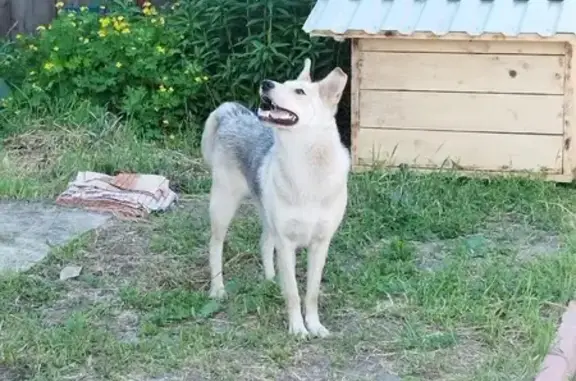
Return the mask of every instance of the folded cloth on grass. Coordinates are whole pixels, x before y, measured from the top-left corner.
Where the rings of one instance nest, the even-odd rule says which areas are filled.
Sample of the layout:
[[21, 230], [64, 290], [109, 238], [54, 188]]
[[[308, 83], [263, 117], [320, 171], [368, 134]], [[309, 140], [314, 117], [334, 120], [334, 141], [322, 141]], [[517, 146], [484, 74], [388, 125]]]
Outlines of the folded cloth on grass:
[[73, 206], [101, 212], [111, 212], [122, 217], [130, 218], [147, 217], [152, 211], [164, 211], [177, 199], [177, 195], [169, 187], [169, 181], [164, 176], [144, 174], [123, 173], [113, 176], [100, 173], [87, 171], [78, 173], [76, 179], [69, 184], [67, 189], [57, 198], [56, 203], [62, 205]]

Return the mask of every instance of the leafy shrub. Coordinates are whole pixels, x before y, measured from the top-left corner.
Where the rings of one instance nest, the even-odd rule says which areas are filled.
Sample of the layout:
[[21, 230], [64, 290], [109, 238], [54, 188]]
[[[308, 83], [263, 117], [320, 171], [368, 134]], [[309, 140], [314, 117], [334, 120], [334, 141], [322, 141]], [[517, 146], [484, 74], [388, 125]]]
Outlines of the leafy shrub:
[[295, 77], [302, 68], [304, 58], [308, 57], [313, 60], [316, 73], [324, 74], [336, 64], [341, 64], [340, 59], [348, 55], [345, 49], [338, 53], [344, 45], [325, 38], [311, 38], [301, 28], [315, 1], [308, 0], [196, 0], [182, 3], [174, 9], [171, 17], [172, 25], [184, 36], [189, 54], [205, 58], [208, 63], [207, 69], [211, 74], [210, 90], [213, 101], [220, 102], [230, 99], [238, 99], [253, 104], [257, 99], [256, 85], [264, 78], [283, 80]]
[[157, 11], [149, 5], [140, 13], [126, 9], [103, 15], [89, 12], [83, 7], [80, 12], [59, 12], [60, 16], [49, 27], [40, 26], [37, 35], [28, 37], [17, 36], [14, 53], [7, 63], [9, 79], [19, 84], [33, 103], [42, 102], [48, 98], [73, 96], [92, 100], [97, 103], [106, 103], [114, 111], [136, 119], [146, 131], [159, 131], [158, 127], [170, 127], [184, 118], [187, 107], [203, 97], [205, 84], [208, 80], [202, 60], [193, 56], [186, 56], [180, 48], [184, 37], [173, 28], [167, 28], [165, 18], [157, 15]]
[[108, 14], [99, 14], [86, 11], [74, 12], [59, 11], [59, 17], [49, 26], [40, 29], [38, 35], [17, 38], [7, 59], [0, 63], [0, 75], [20, 89], [27, 102], [37, 105], [49, 102], [51, 98], [72, 96], [88, 99], [100, 105], [106, 104], [113, 111], [134, 119], [145, 134], [152, 136], [188, 121], [198, 125], [220, 101], [238, 100], [253, 106], [257, 103], [257, 84], [264, 78], [283, 80], [295, 77], [301, 68], [305, 57], [313, 58], [316, 73], [323, 75], [336, 64], [347, 66], [348, 46], [326, 39], [311, 38], [302, 31], [302, 26], [315, 0], [190, 0], [180, 3], [172, 3], [159, 10], [148, 4], [142, 11], [127, 2], [123, 4], [112, 8]]

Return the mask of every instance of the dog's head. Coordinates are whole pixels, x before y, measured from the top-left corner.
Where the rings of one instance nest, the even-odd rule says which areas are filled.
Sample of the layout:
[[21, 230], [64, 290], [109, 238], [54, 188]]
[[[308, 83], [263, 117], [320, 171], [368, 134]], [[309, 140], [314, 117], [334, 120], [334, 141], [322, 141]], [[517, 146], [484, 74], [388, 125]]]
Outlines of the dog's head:
[[325, 126], [328, 121], [332, 121], [337, 111], [338, 105], [347, 82], [348, 76], [338, 67], [333, 70], [322, 80], [315, 82], [311, 81], [310, 69], [311, 63], [310, 59], [306, 59], [302, 70], [297, 79], [281, 83], [270, 80], [264, 80], [261, 85], [260, 90], [261, 101], [258, 113], [260, 120], [275, 127], [286, 129], [296, 129], [300, 127], [312, 128], [316, 126]]

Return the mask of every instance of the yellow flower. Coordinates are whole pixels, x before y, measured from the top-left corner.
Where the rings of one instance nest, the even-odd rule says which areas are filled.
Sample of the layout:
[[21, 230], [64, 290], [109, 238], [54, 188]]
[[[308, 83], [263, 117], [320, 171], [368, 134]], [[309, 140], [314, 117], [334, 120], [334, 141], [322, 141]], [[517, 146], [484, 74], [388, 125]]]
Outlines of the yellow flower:
[[156, 51], [161, 54], [165, 54], [166, 51], [164, 47], [160, 46], [156, 46]]
[[29, 44], [29, 49], [35, 51], [39, 50], [38, 49], [36, 46], [31, 44], [30, 46]]
[[148, 16], [153, 15], [157, 15], [157, 12], [155, 8], [153, 7], [145, 7], [142, 12], [143, 12], [144, 15]]
[[58, 46], [54, 46], [56, 47], [53, 47], [53, 51], [57, 51], [55, 52], [59, 51], [59, 47]]
[[39, 26], [35, 29], [38, 31], [42, 31], [46, 30], [46, 27], [42, 25]]
[[124, 31], [122, 30], [127, 29], [128, 25], [124, 22], [119, 22], [115, 20], [113, 25], [115, 30], [118, 31]]
[[130, 33], [130, 29], [128, 28], [124, 29], [123, 29], [121, 33], [124, 34], [128, 34]]
[[71, 24], [74, 28], [75, 27], [78, 25], [74, 22], [71, 22]]
[[124, 17], [122, 16], [118, 16], [117, 19], [119, 21], [123, 21], [124, 19]]
[[59, 9], [64, 7], [64, 2], [60, 1], [58, 1], [55, 6]]
[[169, 87], [168, 91], [169, 93], [173, 93], [174, 92], [174, 88], [173, 87]]
[[152, 18], [151, 21], [152, 24], [154, 24], [158, 21], [154, 18]]
[[84, 6], [82, 6], [81, 8], [80, 6], [80, 11], [82, 12], [86, 12], [88, 11], [88, 7]]
[[105, 30], [100, 30], [98, 33], [99, 36], [103, 38], [104, 36], [105, 38], [107, 34]]
[[46, 62], [43, 67], [46, 71], [51, 71], [54, 67], [55, 65], [54, 64], [50, 62]]
[[121, 62], [116, 62], [116, 65], [114, 65], [118, 68], [121, 68], [123, 66]]
[[147, 1], [143, 3], [143, 7], [146, 8], [150, 7], [153, 5], [148, 1]]
[[102, 28], [104, 28], [110, 25], [111, 20], [107, 17], [105, 17], [101, 19], [100, 18], [99, 22]]
[[201, 78], [205, 81], [208, 81], [209, 77], [208, 79], [208, 76], [204, 76]]
[[172, 140], [176, 139], [174, 138], [176, 137], [172, 134], [168, 137]]
[[166, 89], [164, 85], [160, 85], [159, 87], [159, 91], [163, 93], [166, 92]]
[[194, 80], [195, 82], [200, 83], [202, 80], [202, 78], [200, 77], [195, 77]]
[[17, 39], [19, 40], [23, 38], [23, 35], [19, 34], [17, 34], [16, 36], [16, 40]]
[[87, 38], [81, 38], [81, 40], [83, 44], [87, 44], [90, 40]]

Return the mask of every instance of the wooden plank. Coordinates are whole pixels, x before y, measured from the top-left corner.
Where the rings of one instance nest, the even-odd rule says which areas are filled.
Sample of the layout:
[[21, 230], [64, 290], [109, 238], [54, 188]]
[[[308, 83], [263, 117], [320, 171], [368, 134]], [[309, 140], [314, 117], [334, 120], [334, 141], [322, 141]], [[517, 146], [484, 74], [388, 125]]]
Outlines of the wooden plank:
[[394, 39], [378, 39], [364, 38], [359, 40], [359, 48], [364, 51], [417, 52], [465, 53], [480, 54], [513, 54], [536, 55], [564, 55], [567, 48], [565, 43], [561, 42], [541, 42], [519, 41], [484, 41], [452, 40], [448, 41], [440, 40]]
[[574, 103], [576, 100], [575, 96], [576, 86], [576, 75], [574, 71], [576, 68], [576, 62], [575, 51], [576, 45], [571, 44], [567, 50], [567, 64], [565, 80], [564, 129], [564, 136], [563, 173], [576, 179], [576, 107]]
[[39, 25], [44, 25], [50, 23], [54, 17], [56, 12], [54, 0], [19, 0], [11, 2], [11, 7], [12, 21], [15, 25], [13, 32], [22, 34], [34, 32]]
[[362, 90], [360, 98], [360, 125], [367, 127], [385, 127], [413, 129], [522, 133], [563, 134], [563, 116], [564, 98], [560, 95], [491, 94], [479, 93], [439, 93], [427, 92]]
[[7, 36], [7, 35], [10, 30], [12, 26], [11, 18], [11, 14], [10, 1], [8, 0], [0, 0], [0, 38]]
[[433, 40], [441, 40], [448, 41], [452, 40], [461, 41], [517, 41], [548, 42], [572, 42], [576, 41], [576, 35], [572, 33], [561, 33], [548, 36], [543, 36], [533, 33], [526, 33], [515, 36], [506, 36], [500, 33], [484, 33], [481, 35], [473, 36], [463, 32], [452, 32], [441, 35], [436, 35], [430, 32], [418, 32], [406, 35], [402, 35], [396, 32], [385, 31], [378, 34], [371, 34], [361, 31], [353, 30], [343, 33], [335, 33], [329, 30], [314, 30], [309, 32], [309, 36], [316, 36], [331, 37], [340, 40], [356, 38], [357, 39], [386, 39], [409, 40], [413, 39], [430, 41]]
[[425, 131], [370, 129], [361, 127], [358, 134], [358, 160], [356, 164], [370, 164], [378, 161], [388, 166], [397, 166], [402, 164], [422, 168], [453, 168], [466, 170], [537, 171], [560, 173], [562, 169], [562, 150], [563, 140], [562, 136], [544, 135], [527, 135]]
[[565, 57], [545, 56], [507, 55], [477, 55], [461, 54], [419, 53], [362, 52], [363, 68], [361, 72], [362, 89], [445, 91], [475, 92], [518, 93], [563, 94]]
[[[525, 178], [563, 183], [568, 183], [573, 182], [573, 177], [569, 175], [554, 173], [549, 173], [522, 171], [515, 172], [497, 171], [462, 170], [455, 170], [453, 169], [443, 170], [427, 168], [410, 168], [414, 173], [422, 175], [429, 175], [433, 173], [454, 173], [461, 176], [469, 177], [475, 179], [488, 179], [496, 177], [505, 178]], [[376, 165], [354, 165], [351, 169], [355, 172], [375, 171], [374, 170], [384, 172], [395, 172], [401, 169], [398, 167], [384, 167]]]
[[351, 150], [352, 162], [356, 162], [357, 152], [357, 139], [360, 123], [359, 124], [360, 118], [360, 81], [361, 63], [358, 46], [358, 40], [355, 39], [351, 41], [351, 103], [350, 107], [351, 127]]

